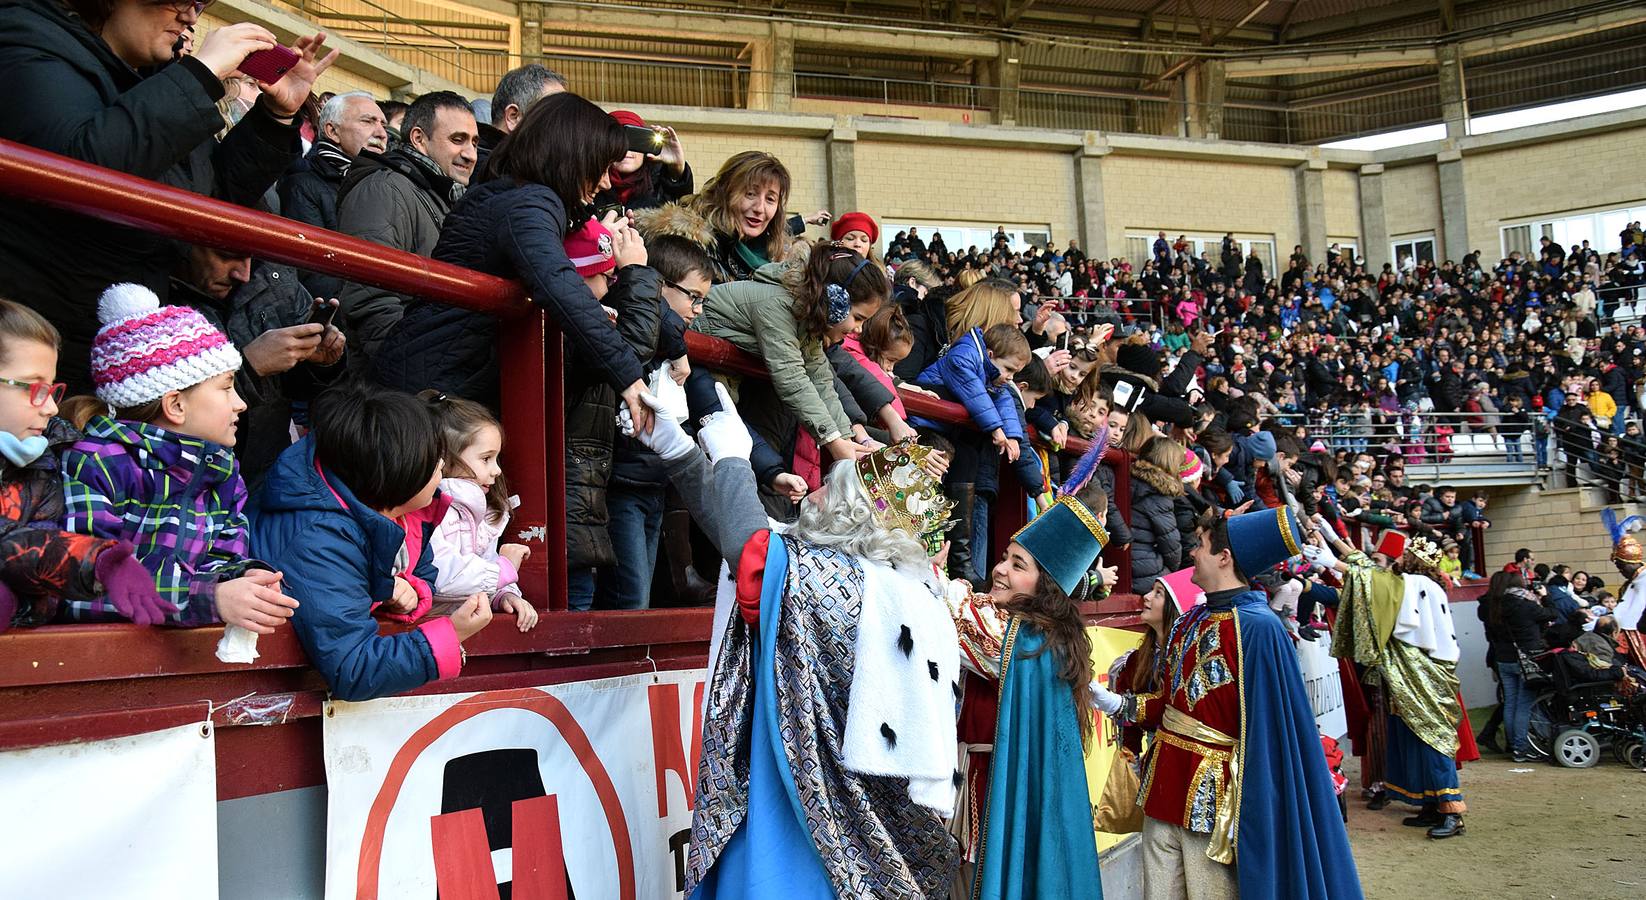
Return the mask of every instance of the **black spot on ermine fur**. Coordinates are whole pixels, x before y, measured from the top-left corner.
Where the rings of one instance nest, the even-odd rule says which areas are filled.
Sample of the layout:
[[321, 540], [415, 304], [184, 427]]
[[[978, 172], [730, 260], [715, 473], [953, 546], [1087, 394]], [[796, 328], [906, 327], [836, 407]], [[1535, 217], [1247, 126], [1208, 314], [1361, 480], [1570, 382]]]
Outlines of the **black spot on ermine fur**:
[[895, 748], [897, 740], [896, 732], [888, 724], [883, 722], [880, 728], [881, 733], [890, 747]]
[[906, 657], [911, 656], [914, 645], [910, 628], [906, 625], [900, 626], [900, 635], [898, 639], [898, 647]]

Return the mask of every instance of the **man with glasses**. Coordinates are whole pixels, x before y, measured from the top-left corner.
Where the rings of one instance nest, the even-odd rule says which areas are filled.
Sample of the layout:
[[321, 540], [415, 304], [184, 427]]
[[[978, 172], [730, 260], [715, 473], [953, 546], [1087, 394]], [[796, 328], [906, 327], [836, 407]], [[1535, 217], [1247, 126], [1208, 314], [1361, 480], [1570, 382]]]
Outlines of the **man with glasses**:
[[[0, 112], [0, 138], [240, 204], [254, 205], [301, 151], [296, 115], [337, 53], [326, 53], [324, 34], [297, 39], [298, 60], [277, 82], [265, 84], [251, 109], [218, 141], [225, 124], [217, 106], [225, 77], [239, 70], [248, 54], [278, 46], [274, 35], [259, 24], [226, 24], [195, 42], [190, 55], [177, 59], [178, 42], [199, 20], [206, 3], [135, 0], [17, 0], [0, 7], [0, 83], [6, 86], [7, 102]], [[6, 295], [40, 312], [64, 334], [60, 375], [76, 393], [90, 392], [89, 355], [98, 296], [113, 282], [139, 282], [164, 297], [176, 250], [165, 237], [9, 197], [0, 201], [0, 272], [6, 273]]]

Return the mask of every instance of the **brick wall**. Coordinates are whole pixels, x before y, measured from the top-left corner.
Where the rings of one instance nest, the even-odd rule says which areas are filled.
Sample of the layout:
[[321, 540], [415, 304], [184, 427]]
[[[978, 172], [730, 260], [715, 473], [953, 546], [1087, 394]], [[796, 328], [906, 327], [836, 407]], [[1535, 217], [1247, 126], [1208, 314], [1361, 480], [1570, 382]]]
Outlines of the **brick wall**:
[[1361, 242], [1360, 238], [1361, 232], [1358, 172], [1354, 169], [1329, 169], [1323, 173], [1323, 190], [1326, 208], [1325, 218], [1328, 241], [1351, 240], [1358, 246]]
[[[1586, 491], [1577, 489], [1541, 490], [1534, 486], [1493, 491], [1487, 513], [1493, 524], [1486, 537], [1488, 567], [1494, 572], [1512, 560], [1516, 549], [1524, 546], [1533, 550], [1538, 562], [1553, 565], [1562, 563], [1600, 575], [1608, 585], [1615, 586], [1621, 580], [1609, 560], [1612, 544], [1600, 515], [1601, 506], [1592, 504]], [[1621, 517], [1642, 512], [1639, 503], [1628, 507], [1614, 507]]]
[[[1393, 238], [1433, 232], [1438, 242], [1443, 232], [1438, 174], [1435, 163], [1426, 163], [1387, 168], [1383, 176], [1384, 204], [1389, 235]], [[1446, 248], [1444, 252], [1450, 254], [1450, 248]]]
[[1104, 159], [1104, 193], [1111, 256], [1123, 255], [1127, 232], [1176, 232], [1274, 234], [1277, 257], [1283, 260], [1299, 240], [1296, 174], [1291, 167], [1243, 163], [1115, 154]]
[[[1610, 206], [1623, 206], [1646, 198], [1646, 175], [1641, 167], [1642, 145], [1646, 143], [1646, 127], [1637, 127], [1514, 147], [1500, 151], [1466, 155], [1464, 165], [1471, 249], [1480, 249], [1493, 259], [1501, 253], [1500, 227], [1506, 222], [1533, 216]], [[1613, 247], [1616, 235], [1602, 235], [1605, 247]]]
[[880, 217], [980, 223], [987, 226], [1006, 222], [1049, 225], [1053, 240], [1061, 244], [1078, 235], [1074, 199], [1074, 158], [1068, 152], [859, 140], [855, 160], [858, 206]]

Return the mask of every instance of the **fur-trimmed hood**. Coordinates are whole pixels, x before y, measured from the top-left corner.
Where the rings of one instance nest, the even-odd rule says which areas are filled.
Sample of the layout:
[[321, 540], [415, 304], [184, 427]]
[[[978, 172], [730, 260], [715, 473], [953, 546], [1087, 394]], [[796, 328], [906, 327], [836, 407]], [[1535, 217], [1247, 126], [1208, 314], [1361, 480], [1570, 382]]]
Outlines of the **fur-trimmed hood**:
[[716, 249], [717, 239], [716, 232], [706, 218], [680, 203], [670, 203], [657, 207], [633, 211], [633, 220], [636, 228], [647, 241], [666, 235], [682, 237], [695, 243], [712, 253]]
[[1184, 487], [1180, 475], [1176, 473], [1168, 473], [1146, 460], [1138, 458], [1133, 460], [1130, 469], [1132, 476], [1165, 496], [1175, 498], [1184, 495]]

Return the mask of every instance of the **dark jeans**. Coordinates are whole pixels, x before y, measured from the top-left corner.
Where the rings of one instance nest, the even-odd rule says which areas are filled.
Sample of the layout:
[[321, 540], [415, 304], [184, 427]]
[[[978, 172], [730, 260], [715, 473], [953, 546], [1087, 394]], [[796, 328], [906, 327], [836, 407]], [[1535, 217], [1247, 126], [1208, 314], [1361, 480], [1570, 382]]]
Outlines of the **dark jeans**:
[[1503, 692], [1504, 720], [1507, 740], [1511, 751], [1522, 754], [1530, 752], [1527, 736], [1532, 704], [1535, 698], [1525, 684], [1519, 662], [1500, 662], [1496, 665]]
[[645, 488], [613, 485], [608, 488], [607, 504], [609, 517], [608, 532], [619, 564], [599, 570], [595, 606], [599, 609], [649, 609], [649, 595], [655, 570], [665, 502], [665, 488], [661, 486]]
[[568, 572], [568, 609], [572, 611], [586, 611], [592, 608], [595, 591], [595, 568], [570, 568]]

